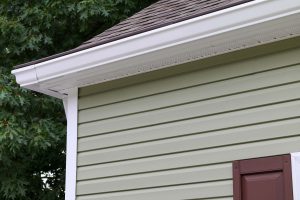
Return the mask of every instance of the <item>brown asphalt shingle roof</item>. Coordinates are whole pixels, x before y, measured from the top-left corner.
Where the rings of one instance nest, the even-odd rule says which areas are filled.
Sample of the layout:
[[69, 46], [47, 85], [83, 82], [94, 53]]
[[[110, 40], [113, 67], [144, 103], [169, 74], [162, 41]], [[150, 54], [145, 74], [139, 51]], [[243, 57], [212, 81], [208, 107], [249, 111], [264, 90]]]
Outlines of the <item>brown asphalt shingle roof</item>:
[[253, 0], [160, 0], [129, 18], [116, 25], [91, 39], [85, 42], [78, 47], [68, 51], [44, 58], [20, 65], [16, 66], [16, 68], [19, 68], [39, 63], [59, 57], [93, 47], [97, 46], [131, 36], [159, 28], [176, 23], [189, 19], [200, 16], [220, 10], [231, 7], [248, 2]]

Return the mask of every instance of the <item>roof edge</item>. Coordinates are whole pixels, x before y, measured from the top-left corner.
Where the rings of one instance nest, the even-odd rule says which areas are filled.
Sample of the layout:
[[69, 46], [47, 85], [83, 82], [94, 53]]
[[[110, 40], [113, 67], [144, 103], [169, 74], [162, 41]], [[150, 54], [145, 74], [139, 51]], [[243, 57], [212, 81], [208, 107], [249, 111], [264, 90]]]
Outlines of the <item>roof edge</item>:
[[228, 8], [232, 7], [249, 2], [254, 0], [243, 0], [240, 2], [236, 2], [232, 4], [225, 5], [224, 7], [220, 8], [216, 8], [200, 14], [197, 14], [186, 17], [183, 17], [169, 23], [162, 24], [141, 30], [136, 31], [131, 33], [125, 34], [121, 36], [113, 38], [109, 40], [101, 41], [90, 43], [84, 43], [82, 44], [78, 47], [59, 53], [49, 56], [32, 61], [21, 64], [18, 65], [13, 68], [16, 69], [40, 63], [49, 60], [53, 59], [70, 54], [84, 50], [101, 45], [115, 41], [135, 35], [150, 31], [156, 29], [166, 26], [167, 26], [187, 20], [208, 14], [214, 12]]
[[182, 63], [209, 57], [229, 52], [300, 35], [300, 0], [294, 0], [286, 1], [276, 0], [271, 1], [265, 0], [257, 0], [191, 19], [164, 27], [146, 32], [116, 41], [50, 60], [22, 68], [11, 71], [16, 77], [18, 83], [22, 86], [50, 95], [63, 98], [65, 93], [69, 88], [80, 87], [134, 75], [151, 71]]

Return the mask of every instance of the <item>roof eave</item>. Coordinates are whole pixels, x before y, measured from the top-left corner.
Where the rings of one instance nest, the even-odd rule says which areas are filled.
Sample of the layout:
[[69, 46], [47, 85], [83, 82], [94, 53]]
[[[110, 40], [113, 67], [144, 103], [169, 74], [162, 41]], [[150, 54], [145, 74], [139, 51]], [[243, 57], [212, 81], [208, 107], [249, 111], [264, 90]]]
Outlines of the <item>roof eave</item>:
[[300, 35], [300, 0], [294, 0], [284, 1], [280, 0], [258, 0], [240, 5], [157, 29], [88, 49], [51, 60], [12, 71], [21, 86], [43, 93], [63, 99], [69, 88], [80, 87], [122, 78], [188, 62], [226, 53], [259, 45], [289, 38]]

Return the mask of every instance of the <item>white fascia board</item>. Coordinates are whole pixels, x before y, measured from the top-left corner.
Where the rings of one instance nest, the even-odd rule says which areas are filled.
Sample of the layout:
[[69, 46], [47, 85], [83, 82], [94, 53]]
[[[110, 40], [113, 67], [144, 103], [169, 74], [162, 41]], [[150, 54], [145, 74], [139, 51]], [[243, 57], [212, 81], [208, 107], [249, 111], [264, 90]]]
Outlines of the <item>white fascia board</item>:
[[292, 170], [293, 188], [293, 192], [294, 200], [300, 200], [300, 152], [296, 153], [291, 153]]
[[[247, 33], [248, 26], [254, 34], [256, 24], [259, 28], [255, 31], [262, 31], [264, 27], [268, 28], [267, 23], [279, 19], [289, 16], [299, 15], [300, 11], [300, 0], [294, 0], [284, 1], [282, 0], [258, 0], [240, 5], [195, 18], [157, 29], [99, 46], [88, 49], [54, 59], [12, 71], [16, 78], [18, 83], [22, 86], [27, 88], [33, 85], [37, 88], [47, 90], [57, 90], [58, 96], [66, 89], [74, 87], [79, 87], [133, 75], [150, 71], [151, 67], [151, 62], [155, 62], [157, 58], [150, 55], [154, 52], [158, 53], [161, 52], [160, 60], [166, 59], [175, 54], [186, 54], [181, 50], [185, 44], [197, 42], [201, 41], [201, 44], [209, 43], [210, 46], [217, 46], [222, 38], [226, 41], [227, 33], [232, 33], [232, 37]], [[286, 28], [286, 23], [277, 23], [276, 25], [279, 30]], [[295, 27], [296, 20], [288, 20], [291, 27]], [[162, 64], [160, 68], [176, 64], [177, 62]], [[100, 80], [96, 79], [99, 74], [105, 74], [108, 78], [104, 77]], [[136, 69], [137, 61], [139, 66], [144, 66], [141, 71]], [[131, 73], [120, 74], [119, 70], [125, 70]], [[256, 40], [252, 42], [256, 44], [251, 44], [246, 47], [258, 45]], [[81, 76], [88, 71], [92, 72], [86, 76]], [[93, 81], [87, 82], [82, 79], [88, 79]], [[210, 39], [215, 36], [219, 36], [214, 40]], [[95, 71], [99, 73], [93, 77]], [[185, 62], [192, 61], [188, 58]], [[198, 48], [205, 48], [200, 46], [198, 44]], [[263, 27], [258, 25], [264, 24]]]
[[67, 133], [66, 156], [66, 168], [65, 191], [65, 199], [68, 200], [75, 200], [76, 198], [76, 189], [77, 167], [77, 132], [78, 128], [77, 124], [78, 120], [78, 90], [77, 88], [73, 88], [68, 91], [68, 95], [65, 101], [65, 106], [67, 106], [66, 110], [67, 122]]

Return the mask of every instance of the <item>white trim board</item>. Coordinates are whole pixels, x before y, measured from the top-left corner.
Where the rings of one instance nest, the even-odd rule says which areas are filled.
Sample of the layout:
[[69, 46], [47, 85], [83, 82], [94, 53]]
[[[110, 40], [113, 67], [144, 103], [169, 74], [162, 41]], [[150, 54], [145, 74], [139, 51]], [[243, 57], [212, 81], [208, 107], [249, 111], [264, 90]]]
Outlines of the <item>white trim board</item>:
[[77, 87], [72, 89], [68, 91], [67, 103], [65, 103], [65, 104], [67, 108], [66, 112], [67, 114], [67, 135], [66, 156], [66, 168], [65, 199], [68, 200], [75, 200], [76, 198], [76, 193], [77, 161], [77, 135], [78, 107], [78, 91]]
[[292, 170], [293, 186], [293, 190], [294, 200], [300, 200], [300, 152], [296, 152], [298, 153], [291, 153]]
[[188, 62], [247, 48], [285, 39], [298, 36], [300, 35], [300, 0], [294, 0], [285, 1], [281, 0], [256, 0], [251, 2], [240, 5], [188, 20], [164, 27], [126, 38], [78, 52], [16, 70], [12, 72], [16, 77], [17, 81], [21, 86], [43, 93], [60, 98], [64, 98], [66, 92], [69, 88], [80, 87], [122, 78]]

